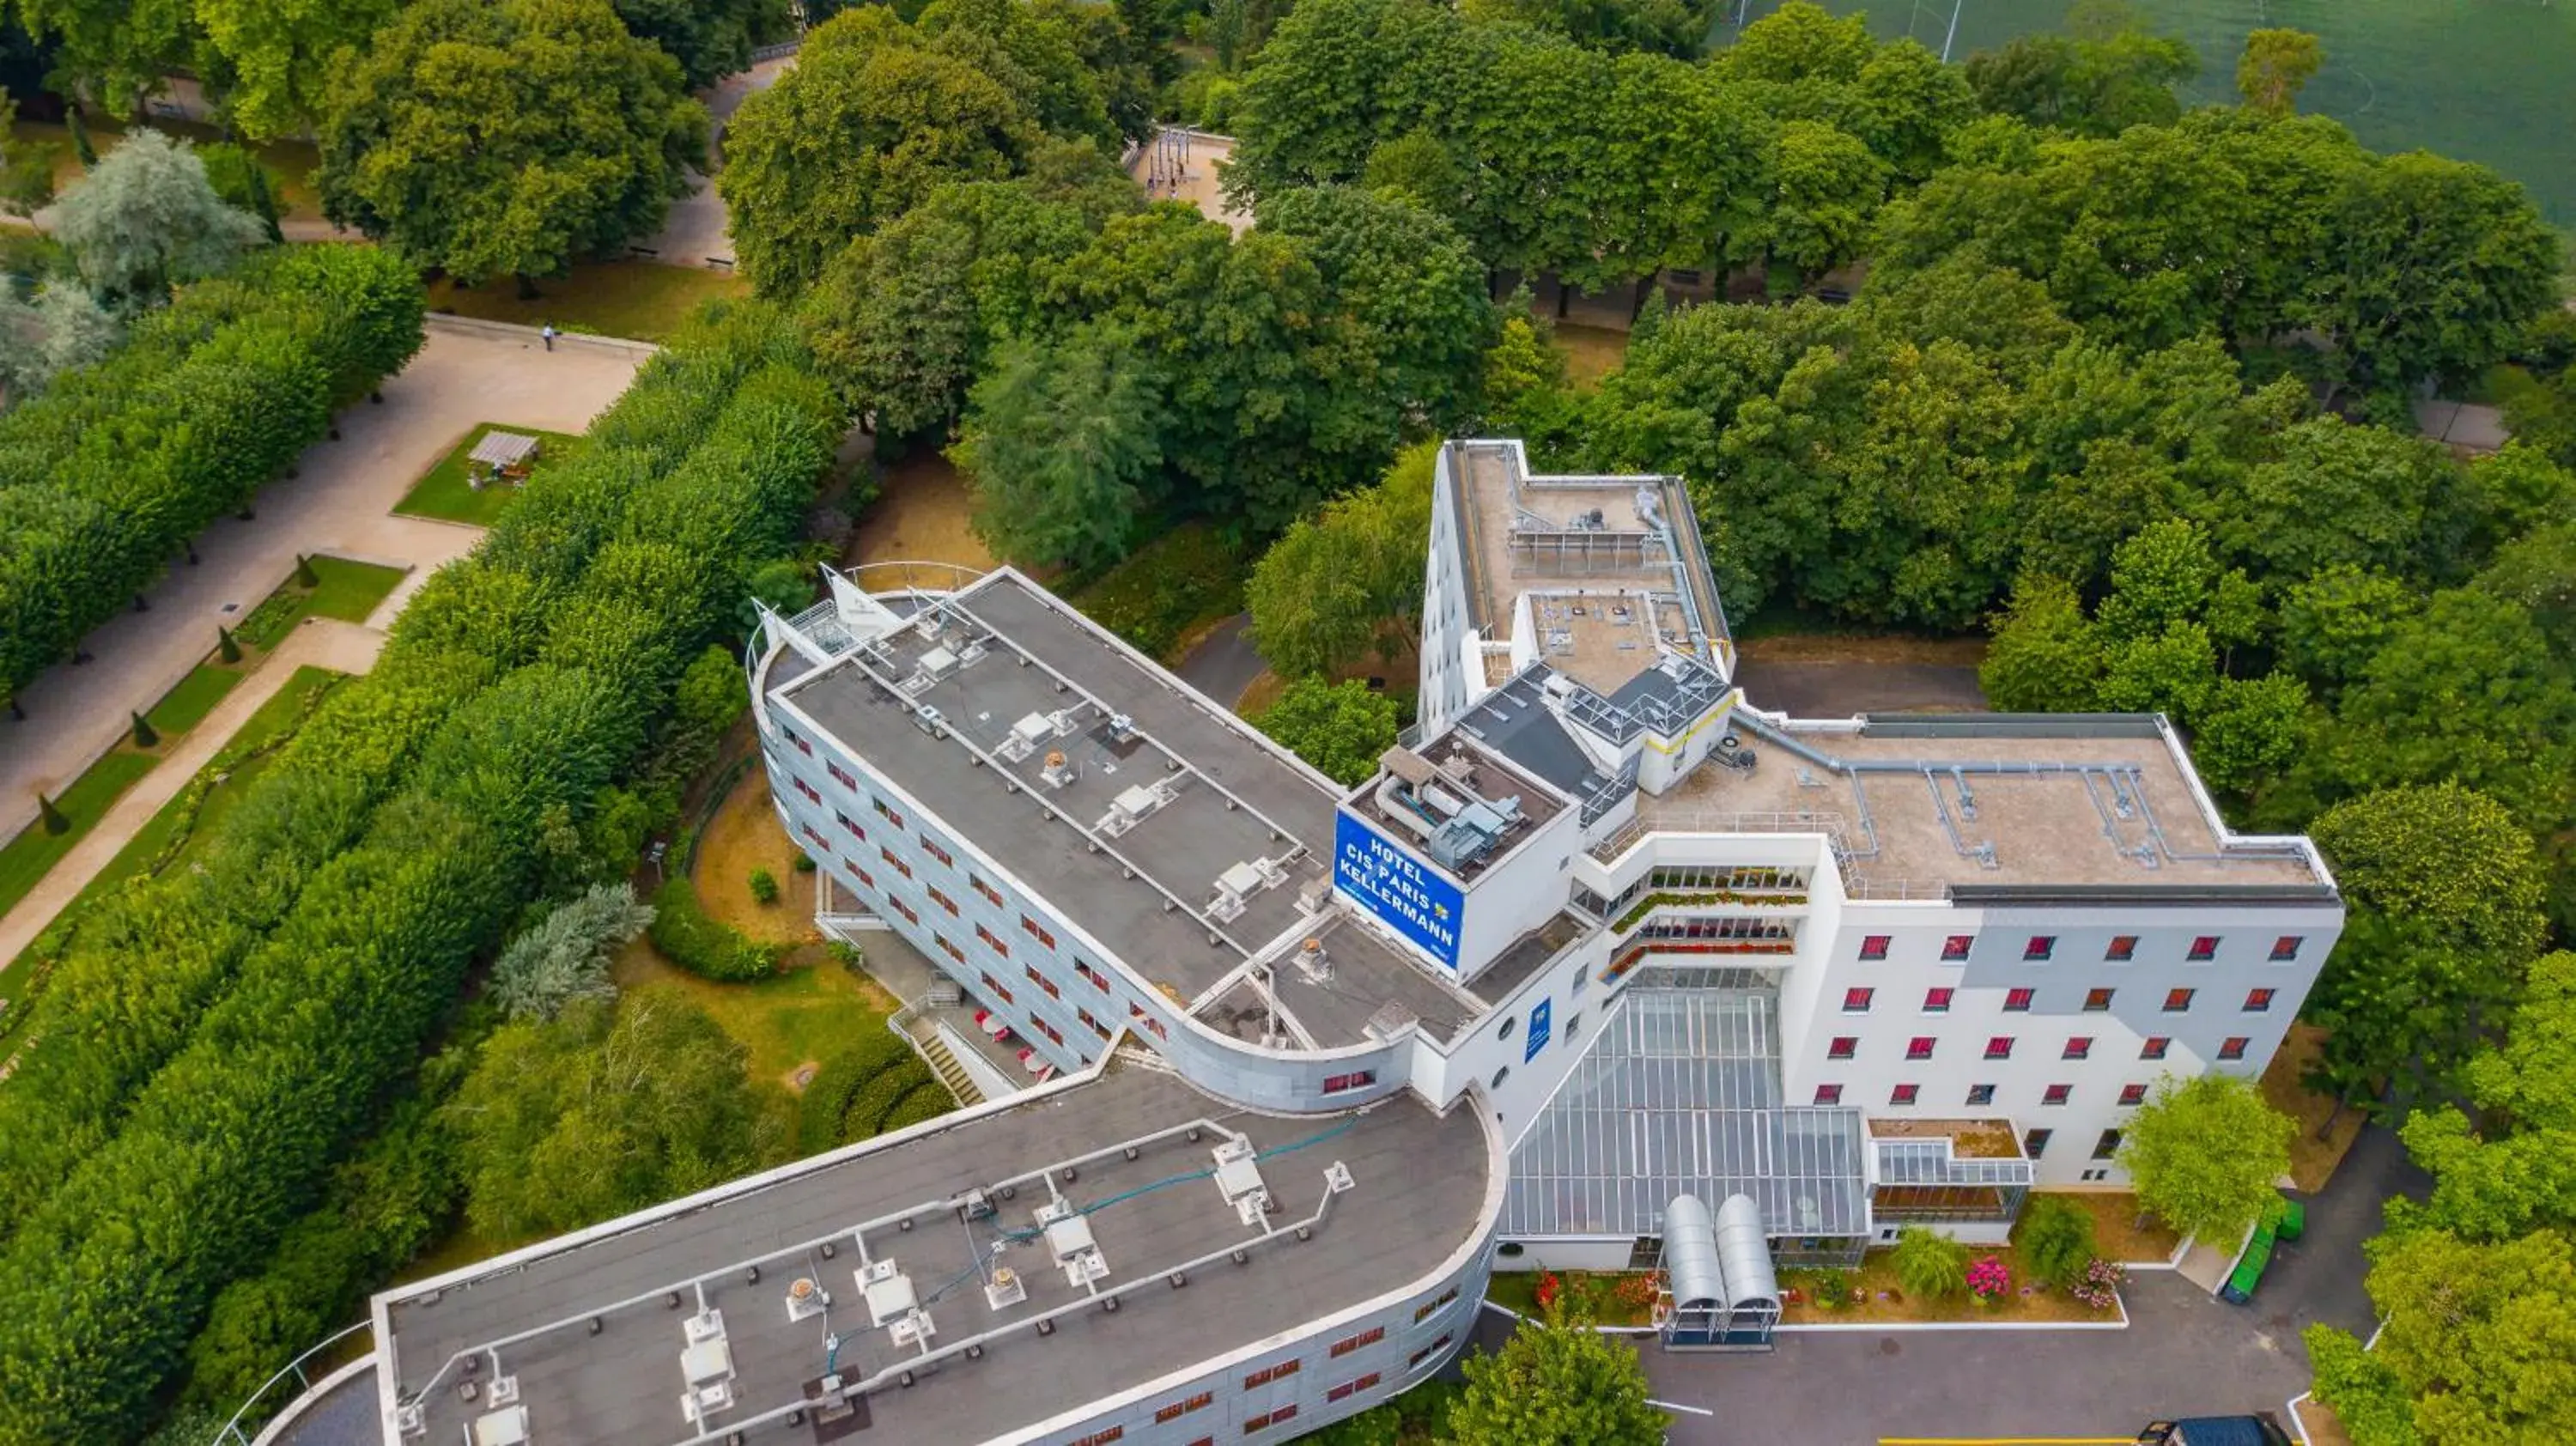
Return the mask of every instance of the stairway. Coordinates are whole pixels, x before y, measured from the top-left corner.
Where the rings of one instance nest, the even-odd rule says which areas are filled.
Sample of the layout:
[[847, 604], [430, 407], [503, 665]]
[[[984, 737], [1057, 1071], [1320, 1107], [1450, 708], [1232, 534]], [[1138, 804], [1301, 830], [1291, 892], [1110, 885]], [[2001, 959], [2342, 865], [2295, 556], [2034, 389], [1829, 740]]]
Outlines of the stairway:
[[984, 1103], [985, 1096], [936, 1031], [923, 1022], [913, 1037], [924, 1059], [962, 1107]]

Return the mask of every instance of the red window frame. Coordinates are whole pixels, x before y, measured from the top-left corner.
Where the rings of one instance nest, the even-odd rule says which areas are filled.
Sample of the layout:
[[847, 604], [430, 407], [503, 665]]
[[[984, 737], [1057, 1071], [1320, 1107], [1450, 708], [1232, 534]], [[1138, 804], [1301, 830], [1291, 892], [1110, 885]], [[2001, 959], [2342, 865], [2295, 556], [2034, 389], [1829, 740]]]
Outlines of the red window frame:
[[1884, 935], [1868, 935], [1863, 938], [1858, 957], [1864, 961], [1881, 961], [1887, 958], [1892, 942], [1892, 936]]
[[1933, 1058], [1936, 1041], [1935, 1036], [1916, 1036], [1909, 1039], [1906, 1057], [1909, 1061], [1925, 1061]]
[[2131, 1107], [2144, 1104], [2150, 1086], [2142, 1083], [2130, 1083], [2123, 1085], [2118, 1101], [2120, 1106]]
[[2008, 989], [2003, 1007], [2003, 1012], [2028, 1012], [2032, 1009], [2035, 999], [2036, 989], [2031, 987], [2017, 987]]
[[2031, 935], [2026, 942], [2023, 958], [2026, 962], [2046, 961], [2052, 958], [2057, 936], [2053, 935]]
[[1968, 958], [1973, 946], [1974, 935], [1952, 935], [1946, 937], [1940, 957], [1945, 961], [1958, 961]]
[[2015, 1042], [2015, 1036], [1994, 1036], [1987, 1041], [1983, 1057], [1988, 1060], [2007, 1060], [2011, 1058]]
[[2224, 1038], [2216, 1058], [2222, 1061], [2239, 1061], [2245, 1058], [2250, 1044], [2250, 1037], [2237, 1036]]
[[2051, 1083], [2044, 1088], [2043, 1097], [2041, 1102], [2043, 1106], [2065, 1106], [2071, 1101], [2072, 1084], [2064, 1083]]
[[2140, 1056], [2141, 1060], [2162, 1060], [2167, 1058], [2171, 1042], [2170, 1037], [2162, 1036], [2146, 1037], [2142, 1047]]
[[1891, 1088], [1890, 1107], [1914, 1106], [1919, 1102], [1920, 1085], [1915, 1083], [1898, 1083]]
[[1818, 1107], [1830, 1107], [1839, 1106], [1842, 1100], [1843, 1086], [1838, 1083], [1818, 1084], [1815, 1091], [1814, 1105]]
[[1376, 1326], [1335, 1343], [1329, 1349], [1329, 1357], [1338, 1358], [1377, 1342], [1385, 1336], [1384, 1326]]
[[2271, 948], [2268, 959], [2273, 962], [2289, 962], [2297, 959], [2303, 947], [2304, 936], [2294, 935], [2277, 936]]
[[1828, 1060], [1849, 1060], [1855, 1057], [1858, 1043], [1858, 1037], [1850, 1036], [1835, 1036], [1829, 1040]]
[[2088, 990], [2083, 1006], [2083, 1012], [2105, 1012], [2110, 1009], [2116, 992], [2114, 988], [2106, 987], [2095, 987]]
[[1927, 988], [1923, 1009], [1925, 1013], [1946, 1013], [1950, 1011], [1955, 994], [1955, 988], [1943, 986]]
[[2195, 936], [2186, 955], [2187, 962], [2208, 962], [2214, 959], [2221, 942], [2222, 936]]
[[2105, 951], [2105, 962], [2132, 962], [2140, 937], [2133, 935], [2115, 935], [2111, 940]]
[[1841, 1011], [1848, 1014], [1866, 1013], [1870, 1010], [1874, 997], [1874, 988], [1862, 986], [1847, 987]]
[[2068, 1038], [2062, 1053], [2062, 1059], [2071, 1060], [2088, 1060], [2095, 1037], [2085, 1036], [2077, 1036]]
[[2188, 1012], [2196, 997], [2197, 990], [2189, 987], [2175, 987], [2168, 990], [2163, 1005], [2163, 1012], [2170, 1013]]
[[2275, 999], [2277, 990], [2266, 987], [2250, 988], [2241, 1012], [2269, 1012]]

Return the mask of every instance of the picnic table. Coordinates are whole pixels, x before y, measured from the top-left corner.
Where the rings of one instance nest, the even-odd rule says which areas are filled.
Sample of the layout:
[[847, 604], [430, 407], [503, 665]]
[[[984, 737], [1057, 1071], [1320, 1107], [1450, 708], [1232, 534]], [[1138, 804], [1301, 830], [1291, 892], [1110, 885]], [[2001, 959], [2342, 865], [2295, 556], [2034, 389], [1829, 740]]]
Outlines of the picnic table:
[[540, 452], [541, 440], [531, 435], [495, 430], [486, 434], [469, 453], [468, 464], [469, 479], [477, 488], [496, 477], [522, 481]]

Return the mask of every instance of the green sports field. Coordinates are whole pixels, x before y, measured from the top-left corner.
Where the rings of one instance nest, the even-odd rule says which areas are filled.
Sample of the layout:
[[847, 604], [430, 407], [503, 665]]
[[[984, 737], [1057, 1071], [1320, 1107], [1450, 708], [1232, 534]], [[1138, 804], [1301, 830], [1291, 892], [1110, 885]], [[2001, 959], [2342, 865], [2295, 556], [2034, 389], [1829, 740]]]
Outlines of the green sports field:
[[[2301, 97], [2301, 108], [2342, 119], [2365, 145], [2384, 151], [2424, 149], [2493, 166], [2527, 186], [2553, 225], [2576, 228], [2576, 0], [2131, 0], [2153, 28], [2187, 38], [2203, 61], [2191, 100], [2234, 100], [2234, 65], [2248, 30], [2268, 26], [2304, 29], [2322, 37], [2327, 63]], [[1959, 0], [1954, 60], [2028, 32], [2060, 29], [2069, 0]], [[1953, 0], [1823, 0], [1835, 13], [1865, 11], [1880, 34], [1911, 34], [1938, 51], [1951, 21]], [[1776, 9], [1780, 0], [1749, 0], [1754, 17]], [[1731, 38], [1732, 25], [1720, 24], [1719, 38]]]

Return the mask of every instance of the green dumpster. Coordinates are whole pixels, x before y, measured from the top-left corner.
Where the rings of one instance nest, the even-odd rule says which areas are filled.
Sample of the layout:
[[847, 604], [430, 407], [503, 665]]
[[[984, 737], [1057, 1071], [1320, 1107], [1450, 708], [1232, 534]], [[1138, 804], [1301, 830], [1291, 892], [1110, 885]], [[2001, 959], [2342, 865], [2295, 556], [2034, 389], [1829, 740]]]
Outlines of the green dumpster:
[[2304, 1228], [2304, 1202], [2285, 1199], [2273, 1231], [2280, 1241], [2295, 1241], [2301, 1238]]

